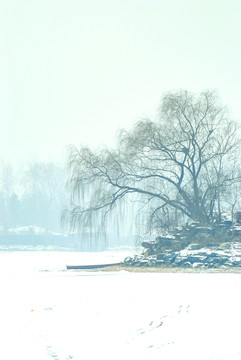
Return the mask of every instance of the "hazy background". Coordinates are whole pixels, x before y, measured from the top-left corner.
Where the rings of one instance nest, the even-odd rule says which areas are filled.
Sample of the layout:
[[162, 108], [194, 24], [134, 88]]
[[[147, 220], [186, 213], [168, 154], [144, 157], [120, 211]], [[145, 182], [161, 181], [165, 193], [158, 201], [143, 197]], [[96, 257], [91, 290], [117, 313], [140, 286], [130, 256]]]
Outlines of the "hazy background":
[[240, 100], [241, 86], [240, 66], [241, 62], [241, 2], [237, 0], [171, 0], [167, 1], [159, 0], [40, 0], [0, 0], [0, 116], [1, 120], [0, 143], [0, 158], [13, 162], [22, 162], [32, 158], [47, 161], [59, 160], [64, 157], [67, 144], [87, 144], [95, 147], [102, 144], [113, 146], [115, 142], [117, 129], [124, 127], [130, 127], [132, 123], [143, 116], [154, 116], [163, 92], [182, 88], [193, 91], [200, 91], [208, 88], [217, 89], [224, 103], [230, 107], [236, 120], [241, 117], [241, 104]]

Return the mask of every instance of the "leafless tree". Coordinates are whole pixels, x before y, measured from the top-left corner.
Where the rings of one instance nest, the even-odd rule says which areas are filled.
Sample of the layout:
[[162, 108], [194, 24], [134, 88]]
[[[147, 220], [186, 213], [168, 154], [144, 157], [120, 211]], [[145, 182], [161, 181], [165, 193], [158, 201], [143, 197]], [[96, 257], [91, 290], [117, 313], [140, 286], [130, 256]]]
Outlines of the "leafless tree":
[[78, 148], [71, 147], [69, 156], [70, 178], [69, 183], [72, 195], [70, 208], [65, 212], [66, 218], [72, 227], [83, 225], [95, 215], [103, 220], [107, 214], [125, 199], [132, 199], [139, 204], [143, 214], [148, 215], [149, 223], [156, 223], [165, 211], [172, 209], [187, 218], [206, 224], [212, 220], [213, 209], [222, 201], [221, 193], [234, 179], [234, 175], [230, 173], [228, 165], [239, 144], [235, 122], [231, 121], [227, 108], [223, 106], [215, 91], [206, 91], [196, 95], [185, 91], [180, 91], [173, 93], [168, 93], [163, 97], [159, 111], [158, 119], [154, 121], [147, 119], [137, 122], [131, 131], [122, 130], [119, 135], [119, 141], [116, 149], [103, 149], [95, 152], [85, 147]]

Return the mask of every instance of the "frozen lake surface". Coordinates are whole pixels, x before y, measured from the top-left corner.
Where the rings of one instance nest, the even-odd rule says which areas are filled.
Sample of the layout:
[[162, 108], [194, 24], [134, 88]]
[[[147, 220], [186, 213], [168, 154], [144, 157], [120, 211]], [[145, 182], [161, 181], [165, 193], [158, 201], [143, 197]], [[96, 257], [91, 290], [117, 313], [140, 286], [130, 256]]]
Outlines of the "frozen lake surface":
[[48, 252], [10, 252], [0, 251], [0, 282], [1, 286], [0, 309], [0, 360], [44, 360], [147, 359], [190, 359], [241, 360], [240, 326], [241, 322], [241, 274], [146, 273], [75, 271], [66, 271], [65, 264], [72, 264], [120, 261], [128, 254], [111, 252], [103, 253]]

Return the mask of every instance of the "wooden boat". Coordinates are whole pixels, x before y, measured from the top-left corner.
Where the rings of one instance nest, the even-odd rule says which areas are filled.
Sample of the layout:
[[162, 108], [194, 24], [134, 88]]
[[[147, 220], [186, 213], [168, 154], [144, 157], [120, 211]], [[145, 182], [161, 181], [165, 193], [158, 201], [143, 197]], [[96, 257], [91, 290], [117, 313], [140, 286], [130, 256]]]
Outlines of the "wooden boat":
[[81, 269], [85, 270], [90, 269], [96, 269], [105, 268], [107, 267], [120, 265], [122, 263], [111, 263], [107, 264], [101, 264], [85, 265], [66, 265], [67, 269], [68, 270]]

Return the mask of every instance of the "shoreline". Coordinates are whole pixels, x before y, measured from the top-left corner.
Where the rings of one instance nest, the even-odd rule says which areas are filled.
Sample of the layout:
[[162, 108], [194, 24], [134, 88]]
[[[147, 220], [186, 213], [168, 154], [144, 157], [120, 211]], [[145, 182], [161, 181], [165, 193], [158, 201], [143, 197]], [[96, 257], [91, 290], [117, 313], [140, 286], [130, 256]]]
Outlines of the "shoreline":
[[[114, 266], [110, 266], [106, 268], [85, 270], [84, 271], [97, 272], [115, 272], [124, 271], [134, 273], [220, 273], [218, 274], [226, 273], [230, 273], [241, 274], [241, 268], [236, 267], [219, 267], [213, 268], [195, 267], [197, 268], [189, 267], [183, 267], [161, 266], [152, 267], [144, 266], [136, 266], [116, 265]], [[76, 271], [83, 271], [83, 270], [73, 270]]]

